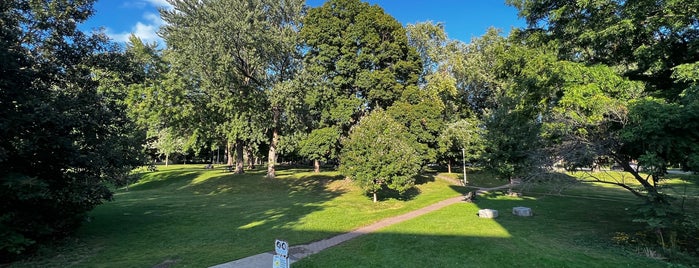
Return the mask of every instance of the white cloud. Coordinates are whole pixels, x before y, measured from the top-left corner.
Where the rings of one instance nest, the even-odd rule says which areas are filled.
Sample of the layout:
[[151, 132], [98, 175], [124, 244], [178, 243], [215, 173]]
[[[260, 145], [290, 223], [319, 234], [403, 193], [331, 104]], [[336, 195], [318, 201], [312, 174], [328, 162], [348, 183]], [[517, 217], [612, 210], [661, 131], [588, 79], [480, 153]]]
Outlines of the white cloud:
[[[126, 43], [132, 33], [136, 36], [140, 38], [144, 43], [149, 43], [156, 42], [160, 45], [164, 45], [162, 38], [157, 35], [157, 32], [161, 26], [165, 23], [160, 16], [154, 13], [144, 13], [143, 17], [145, 20], [145, 22], [141, 21], [136, 22], [129, 32], [114, 33], [109, 29], [106, 30], [107, 35], [116, 41], [122, 43]], [[149, 0], [152, 1], [157, 1], [155, 0]]]
[[167, 9], [171, 9], [172, 7], [172, 5], [165, 0], [144, 0], [147, 2], [156, 7], [162, 7]]

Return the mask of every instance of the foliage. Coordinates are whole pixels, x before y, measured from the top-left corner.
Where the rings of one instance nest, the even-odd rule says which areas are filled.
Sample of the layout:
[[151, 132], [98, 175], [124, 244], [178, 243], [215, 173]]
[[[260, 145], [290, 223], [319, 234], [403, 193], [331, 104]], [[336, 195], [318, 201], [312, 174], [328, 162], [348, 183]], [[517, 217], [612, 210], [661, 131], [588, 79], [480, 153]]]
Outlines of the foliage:
[[315, 129], [303, 140], [301, 141], [299, 153], [303, 156], [307, 157], [308, 159], [320, 161], [326, 161], [337, 158], [339, 144], [338, 143], [340, 134], [340, 130], [334, 127], [326, 127], [328, 128]]
[[397, 121], [404, 125], [407, 132], [416, 143], [411, 144], [422, 158], [421, 164], [423, 166], [436, 160], [437, 152], [437, 137], [444, 127], [444, 114], [445, 108], [443, 103], [437, 92], [426, 89], [421, 89], [414, 88], [404, 91], [403, 95], [400, 100], [396, 102], [385, 111]]
[[165, 156], [165, 164], [167, 167], [171, 155], [184, 152], [185, 142], [183, 138], [179, 137], [168, 128], [165, 128], [158, 131], [157, 139], [152, 146], [156, 148], [159, 153]]
[[307, 89], [305, 101], [308, 108], [311, 125], [309, 131], [331, 127], [341, 130], [338, 138], [346, 136], [352, 126], [356, 124], [363, 115], [376, 108], [385, 109], [401, 98], [403, 92], [416, 86], [420, 69], [419, 58], [414, 48], [409, 46], [405, 30], [400, 23], [377, 6], [355, 0], [331, 0], [318, 7], [309, 10], [299, 34], [301, 38], [304, 51], [304, 73], [307, 78], [304, 82]]
[[133, 135], [135, 127], [127, 116], [118, 90], [111, 90], [109, 82], [91, 79], [97, 70], [115, 67], [107, 60], [116, 58], [104, 35], [83, 33], [76, 28], [77, 23], [84, 22], [92, 13], [92, 1], [3, 1], [0, 5], [0, 58], [0, 146], [0, 200], [0, 261], [6, 261], [28, 251], [41, 243], [70, 234], [83, 223], [86, 213], [113, 196], [108, 185], [121, 183], [133, 167], [140, 164], [143, 159], [139, 154], [140, 144]]
[[484, 140], [486, 136], [486, 131], [483, 127], [482, 122], [475, 118], [469, 118], [448, 124], [444, 130], [440, 135], [438, 139], [439, 151], [443, 158], [449, 161], [456, 161], [463, 157], [463, 161], [470, 162], [479, 159], [484, 150]]
[[558, 46], [560, 59], [618, 67], [624, 75], [632, 80], [645, 82], [649, 91], [655, 95], [674, 99], [683, 88], [683, 83], [677, 83], [671, 76], [673, 68], [682, 64], [695, 62], [699, 56], [697, 49], [698, 41], [696, 37], [699, 32], [696, 22], [699, 9], [699, 3], [692, 0], [662, 1], [629, 1], [615, 0], [593, 1], [552, 1], [508, 0], [507, 2], [519, 9], [519, 15], [526, 19], [529, 27], [524, 33], [545, 42], [553, 42]]
[[[696, 98], [692, 92], [696, 92], [696, 63], [699, 58], [696, 17], [699, 6], [696, 1], [679, 0], [675, 1], [546, 1], [512, 0], [507, 2], [518, 8], [521, 16], [527, 20], [529, 28], [517, 32], [518, 40], [535, 47], [557, 47], [556, 57], [563, 61], [557, 77], [560, 84], [551, 117], [542, 117], [546, 123], [544, 135], [553, 140], [550, 146], [555, 155], [574, 165], [600, 166], [607, 158], [615, 161], [640, 184], [641, 189], [623, 181], [605, 182], [625, 189], [647, 202], [642, 220], [661, 238], [669, 233], [675, 232], [678, 225], [666, 224], [681, 216], [663, 212], [676, 205], [660, 188], [669, 165], [679, 165], [688, 170], [695, 169], [697, 156]], [[640, 170], [631, 166], [632, 161], [638, 161]], [[641, 170], [649, 174], [641, 174]]]
[[350, 133], [349, 137], [343, 141], [343, 147], [340, 157], [340, 171], [355, 182], [368, 193], [373, 194], [374, 203], [376, 202], [378, 193], [384, 186], [402, 193], [414, 186], [415, 178], [420, 169], [421, 158], [412, 145], [415, 141], [406, 136], [406, 130], [383, 110], [378, 109], [363, 118], [360, 122]]
[[206, 118], [213, 110], [214, 117], [211, 124], [199, 124], [194, 126], [202, 132], [216, 131], [217, 135], [209, 135], [224, 137], [228, 143], [235, 145], [236, 173], [243, 173], [243, 149], [245, 145], [251, 146], [267, 140], [266, 132], [270, 119], [278, 114], [265, 112], [270, 105], [266, 90], [273, 87], [274, 82], [282, 82], [288, 80], [289, 71], [280, 69], [290, 67], [286, 64], [293, 49], [293, 39], [285, 39], [295, 27], [294, 19], [300, 11], [300, 1], [275, 1], [263, 0], [251, 1], [233, 0], [217, 1], [178, 0], [172, 1], [173, 9], [160, 11], [167, 24], [161, 31], [173, 56], [171, 60], [178, 72], [192, 74], [192, 82], [184, 95], [196, 102], [195, 107], [201, 103], [210, 109], [195, 109], [190, 111], [200, 118]]

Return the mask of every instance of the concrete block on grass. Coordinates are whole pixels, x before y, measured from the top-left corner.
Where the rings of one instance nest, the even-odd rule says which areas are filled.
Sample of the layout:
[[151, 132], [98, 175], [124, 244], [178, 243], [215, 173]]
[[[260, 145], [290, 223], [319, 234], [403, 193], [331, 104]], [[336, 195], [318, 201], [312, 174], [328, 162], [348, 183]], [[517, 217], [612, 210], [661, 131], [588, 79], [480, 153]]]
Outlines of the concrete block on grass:
[[512, 211], [513, 214], [517, 216], [522, 216], [526, 217], [534, 215], [533, 214], [531, 208], [525, 207], [514, 207]]
[[498, 216], [498, 212], [497, 210], [489, 209], [482, 209], [478, 211], [478, 216], [482, 218], [497, 218]]

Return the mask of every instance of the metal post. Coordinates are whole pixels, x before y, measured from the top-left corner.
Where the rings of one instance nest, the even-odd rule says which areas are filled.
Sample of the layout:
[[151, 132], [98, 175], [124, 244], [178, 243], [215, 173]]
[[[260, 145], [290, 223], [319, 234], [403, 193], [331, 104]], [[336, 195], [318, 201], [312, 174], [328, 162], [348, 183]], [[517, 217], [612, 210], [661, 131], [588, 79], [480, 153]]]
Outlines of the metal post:
[[463, 179], [464, 185], [468, 184], [468, 181], [466, 173], [465, 156], [465, 148], [462, 148], [462, 154], [463, 172]]

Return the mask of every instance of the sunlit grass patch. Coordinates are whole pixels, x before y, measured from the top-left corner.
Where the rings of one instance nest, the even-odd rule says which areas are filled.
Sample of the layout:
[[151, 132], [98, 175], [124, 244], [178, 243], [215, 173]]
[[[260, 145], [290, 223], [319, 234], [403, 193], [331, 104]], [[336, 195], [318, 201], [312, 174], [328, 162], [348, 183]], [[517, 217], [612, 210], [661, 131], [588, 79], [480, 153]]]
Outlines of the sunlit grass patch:
[[[271, 250], [270, 246], [276, 238], [286, 239], [293, 245], [319, 240], [372, 223], [383, 218], [401, 214], [460, 194], [443, 181], [427, 182], [418, 186], [420, 194], [407, 202], [391, 198], [376, 204], [352, 183], [336, 172], [313, 173], [306, 169], [279, 169], [277, 179], [265, 179], [265, 169], [249, 170], [244, 175], [235, 175], [222, 169], [204, 169], [203, 165], [175, 165], [166, 167], [158, 166], [159, 171], [141, 173], [142, 179], [128, 188], [118, 189], [114, 201], [100, 206], [90, 213], [90, 220], [78, 232], [74, 241], [47, 251], [33, 260], [18, 264], [22, 266], [61, 267], [148, 267], [175, 260], [175, 266], [190, 267], [204, 267], [222, 263]], [[50, 252], [65, 254], [59, 257]]]
[[[665, 263], [659, 261], [631, 255], [607, 242], [608, 230], [626, 228], [628, 217], [614, 217], [624, 205], [603, 203], [598, 207], [588, 200], [550, 196], [517, 198], [498, 195], [482, 197], [472, 204], [464, 203], [456, 204], [405, 222], [397, 224], [337, 246], [296, 263], [294, 267], [501, 267], [618, 267], [622, 266], [665, 267]], [[535, 217], [517, 217], [510, 213], [513, 206], [526, 206], [534, 209]], [[482, 208], [498, 209], [500, 217], [493, 219], [477, 218], [476, 211]]]

